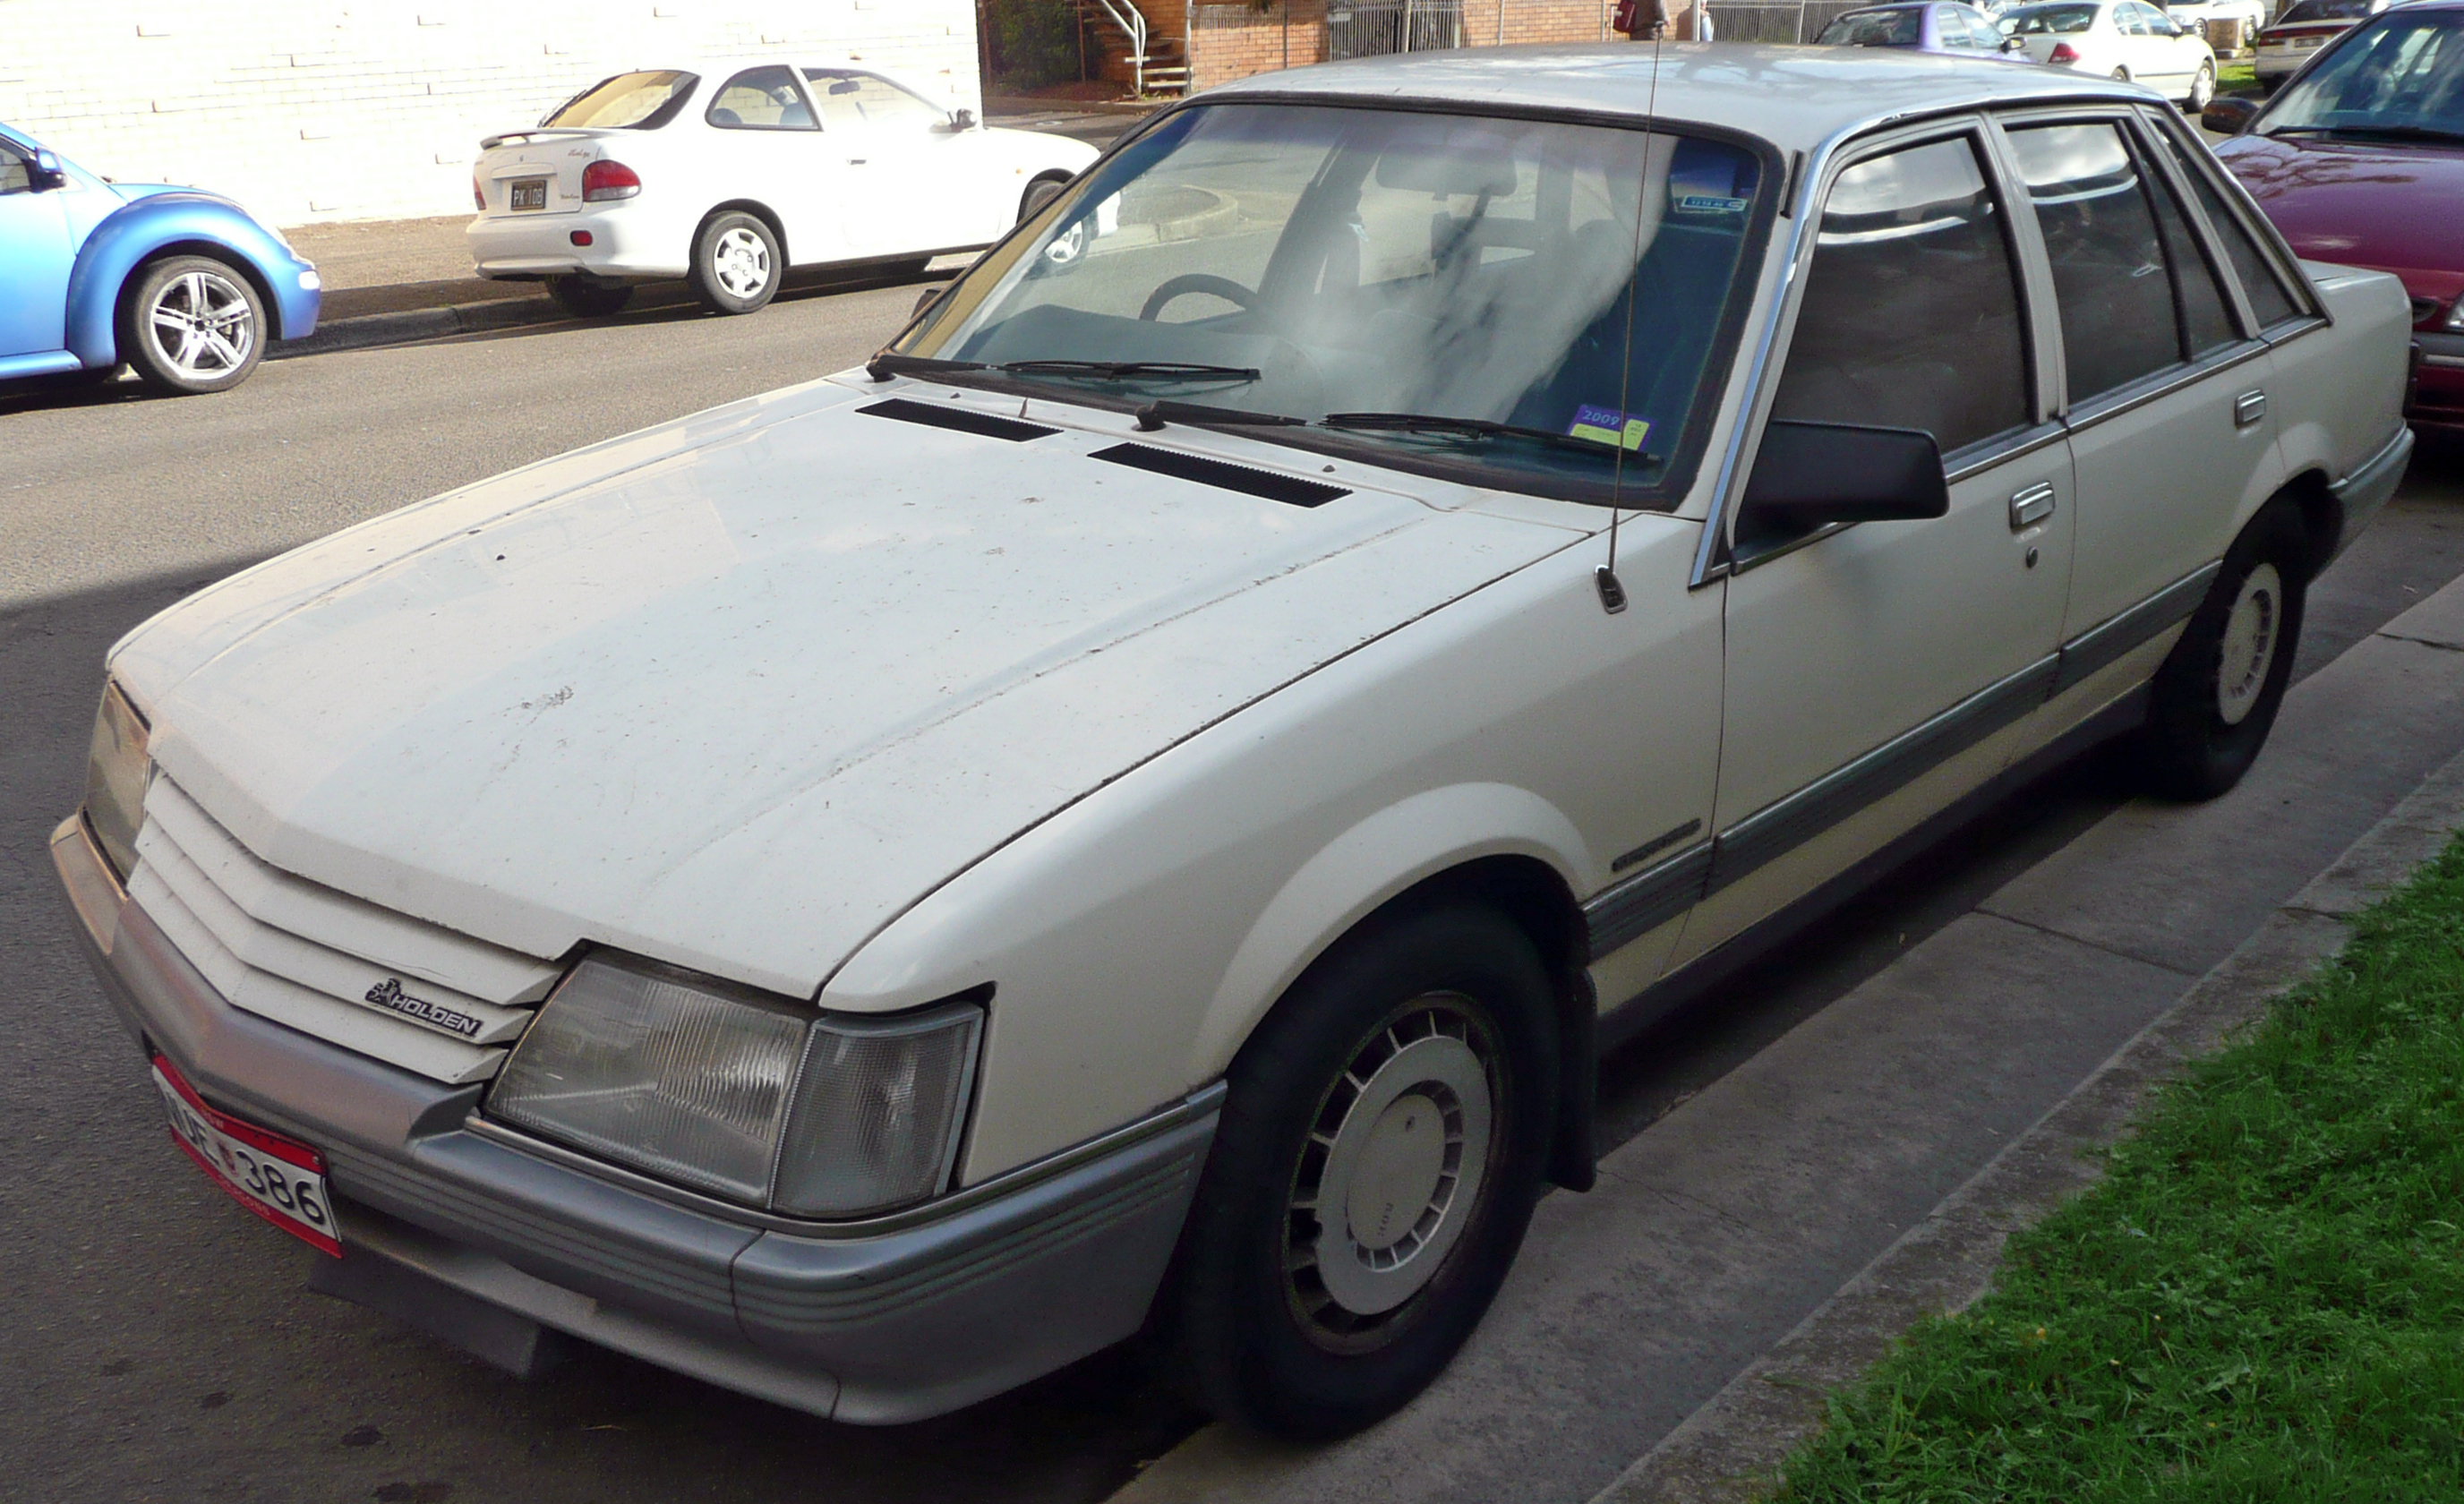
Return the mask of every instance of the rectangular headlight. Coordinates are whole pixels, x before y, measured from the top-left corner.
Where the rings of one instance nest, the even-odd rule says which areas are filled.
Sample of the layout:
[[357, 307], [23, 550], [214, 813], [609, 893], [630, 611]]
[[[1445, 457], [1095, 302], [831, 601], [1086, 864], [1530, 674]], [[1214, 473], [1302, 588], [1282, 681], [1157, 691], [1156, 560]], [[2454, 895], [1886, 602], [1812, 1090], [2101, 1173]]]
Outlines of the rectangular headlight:
[[971, 1002], [882, 1020], [824, 1016], [807, 1007], [657, 966], [590, 956], [573, 970], [544, 1003], [488, 1097], [490, 1114], [545, 1138], [694, 1189], [795, 1215], [848, 1215], [930, 1197], [946, 1180], [970, 1084], [982, 1011]]
[[143, 809], [150, 770], [147, 725], [116, 684], [106, 684], [90, 745], [84, 805], [87, 818], [103, 852], [124, 883], [135, 864], [134, 843], [143, 821]]

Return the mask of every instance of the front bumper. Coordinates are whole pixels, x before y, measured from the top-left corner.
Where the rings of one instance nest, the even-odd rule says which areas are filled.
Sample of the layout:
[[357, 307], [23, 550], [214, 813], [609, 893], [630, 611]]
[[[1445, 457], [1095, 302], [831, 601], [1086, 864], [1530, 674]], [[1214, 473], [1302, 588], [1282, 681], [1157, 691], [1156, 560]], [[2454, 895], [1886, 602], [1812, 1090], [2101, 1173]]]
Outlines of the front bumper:
[[1214, 1131], [1222, 1087], [1214, 1086], [1099, 1141], [905, 1214], [837, 1227], [723, 1215], [592, 1170], [477, 1119], [482, 1086], [452, 1087], [413, 1076], [229, 1006], [121, 890], [77, 816], [53, 834], [53, 858], [98, 975], [129, 1032], [168, 1057], [214, 1104], [323, 1149], [348, 1264], [367, 1259], [407, 1270], [501, 1311], [763, 1399], [840, 1421], [883, 1424], [923, 1419], [998, 1393], [1133, 1334], [1143, 1321], [1177, 1237]]
[[[613, 279], [671, 278], [686, 275], [690, 228], [667, 234], [628, 200], [564, 213], [491, 214], [474, 217], [465, 229], [476, 274], [493, 279], [532, 279], [580, 273]], [[581, 247], [571, 243], [575, 232], [587, 232], [591, 243]]]

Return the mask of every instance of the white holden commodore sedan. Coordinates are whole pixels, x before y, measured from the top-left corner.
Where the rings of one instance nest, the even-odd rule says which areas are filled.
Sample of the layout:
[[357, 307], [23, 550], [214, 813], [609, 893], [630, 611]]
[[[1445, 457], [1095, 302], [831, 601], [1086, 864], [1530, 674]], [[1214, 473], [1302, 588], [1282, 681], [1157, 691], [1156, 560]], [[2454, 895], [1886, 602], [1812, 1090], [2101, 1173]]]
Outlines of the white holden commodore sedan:
[[2216, 72], [2214, 54], [2195, 26], [2168, 17], [2166, 11], [2140, 0], [2044, 0], [2005, 12], [1996, 23], [2005, 35], [2018, 37], [2032, 61], [2145, 84], [2198, 112], [2215, 97]]
[[1091, 146], [1064, 137], [980, 126], [969, 110], [946, 111], [893, 76], [854, 62], [819, 66], [737, 60], [699, 70], [643, 70], [604, 79], [550, 112], [537, 127], [485, 138], [473, 173], [474, 218], [466, 231], [478, 276], [540, 281], [566, 310], [586, 316], [616, 312], [642, 281], [685, 278], [705, 306], [723, 314], [750, 313], [769, 302], [789, 268], [840, 263], [913, 273], [937, 254], [981, 249], [1046, 200], [1097, 155]]
[[841, 1421], [897, 1422], [961, 1406], [1141, 1331], [1218, 1413], [1294, 1436], [1344, 1432], [1395, 1409], [1441, 1371], [1500, 1288], [1543, 1186], [1591, 1183], [1596, 1059], [1998, 794], [2090, 743], [2124, 736], [2150, 790], [2194, 799], [2229, 790], [2261, 752], [2296, 654], [2307, 581], [2371, 519], [2406, 465], [2407, 297], [2387, 275], [2299, 262], [2171, 109], [2101, 78], [1876, 51], [1718, 46], [1442, 53], [1266, 75], [1164, 111], [999, 244], [867, 365], [552, 459], [371, 521], [188, 597], [113, 651], [83, 807], [52, 839], [82, 934], [184, 1147], [249, 1208], [324, 1251], [313, 1279], [520, 1363], [547, 1327]]

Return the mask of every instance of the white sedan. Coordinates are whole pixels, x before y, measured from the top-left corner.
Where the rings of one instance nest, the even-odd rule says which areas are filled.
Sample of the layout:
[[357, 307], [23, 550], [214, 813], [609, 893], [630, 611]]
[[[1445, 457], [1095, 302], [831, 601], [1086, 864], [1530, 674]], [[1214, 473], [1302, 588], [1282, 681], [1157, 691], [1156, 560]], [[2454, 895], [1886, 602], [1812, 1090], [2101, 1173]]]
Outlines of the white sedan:
[[2213, 52], [2196, 30], [2174, 23], [2164, 11], [2139, 0], [2048, 0], [2009, 11], [1996, 23], [2006, 35], [2018, 36], [2032, 61], [2143, 83], [2196, 110], [2203, 109], [2215, 93], [2216, 68]]
[[721, 314], [752, 313], [771, 300], [787, 268], [835, 263], [918, 271], [935, 254], [980, 249], [1044, 203], [1097, 156], [1092, 147], [1064, 137], [980, 126], [970, 110], [946, 111], [888, 73], [846, 63], [738, 62], [700, 70], [642, 70], [604, 79], [548, 114], [537, 127], [484, 139], [472, 185], [478, 215], [467, 229], [477, 275], [494, 279], [544, 280], [557, 300], [575, 314], [607, 314], [624, 306], [636, 283], [684, 277], [706, 306]]

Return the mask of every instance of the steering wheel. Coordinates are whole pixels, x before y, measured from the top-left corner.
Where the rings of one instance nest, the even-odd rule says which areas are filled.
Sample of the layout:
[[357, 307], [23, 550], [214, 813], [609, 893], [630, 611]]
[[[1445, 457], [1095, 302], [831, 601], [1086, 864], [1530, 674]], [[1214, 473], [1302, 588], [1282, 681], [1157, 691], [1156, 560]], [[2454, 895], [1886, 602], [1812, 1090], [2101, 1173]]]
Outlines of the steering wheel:
[[1137, 316], [1142, 320], [1155, 321], [1169, 303], [1178, 297], [1189, 294], [1207, 294], [1230, 301], [1245, 311], [1255, 309], [1257, 293], [1223, 277], [1210, 273], [1191, 272], [1170, 277], [1150, 294]]

